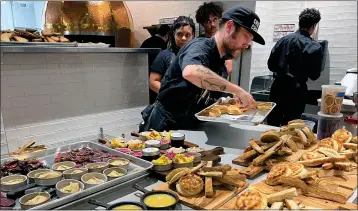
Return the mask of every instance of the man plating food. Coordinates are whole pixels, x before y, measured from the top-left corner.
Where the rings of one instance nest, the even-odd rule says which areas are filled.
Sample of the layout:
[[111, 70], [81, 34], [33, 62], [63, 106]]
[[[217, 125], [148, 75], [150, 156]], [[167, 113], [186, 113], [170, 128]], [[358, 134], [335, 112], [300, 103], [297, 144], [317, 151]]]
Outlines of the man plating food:
[[306, 83], [309, 77], [312, 80], [317, 80], [320, 76], [322, 67], [323, 51], [321, 45], [310, 37], [313, 33], [317, 24], [321, 18], [320, 12], [315, 9], [305, 9], [299, 16], [299, 30], [280, 39], [272, 49], [268, 62], [268, 67], [270, 71], [274, 72], [274, 78], [275, 78], [270, 91], [270, 101], [277, 103], [276, 107], [273, 110], [268, 117], [268, 124], [274, 126], [287, 125], [288, 121], [301, 118], [301, 116], [304, 111], [308, 95], [308, 89]]
[[189, 42], [181, 49], [164, 76], [161, 85], [156, 102], [142, 111], [142, 115], [143, 121], [138, 128], [140, 132], [152, 129], [159, 131], [174, 129], [183, 129], [195, 127], [199, 122], [194, 115], [201, 110], [208, 106], [201, 97], [205, 90], [213, 91], [217, 91], [234, 94], [243, 106], [247, 107], [255, 104], [253, 97], [247, 92], [237, 85], [230, 82], [220, 76], [225, 69], [225, 60], [236, 58], [246, 49], [251, 41], [264, 45], [266, 41], [257, 33], [260, 23], [260, 18], [252, 11], [242, 7], [236, 7], [224, 12], [219, 24], [219, 28], [215, 35], [209, 39], [196, 38]]

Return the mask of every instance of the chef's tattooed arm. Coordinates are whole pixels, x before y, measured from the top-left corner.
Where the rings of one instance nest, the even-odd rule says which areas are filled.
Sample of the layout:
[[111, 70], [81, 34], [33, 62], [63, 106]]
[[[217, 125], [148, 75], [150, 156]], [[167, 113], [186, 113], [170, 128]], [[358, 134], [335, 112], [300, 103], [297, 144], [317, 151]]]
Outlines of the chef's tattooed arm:
[[184, 70], [183, 73], [183, 77], [190, 82], [198, 87], [212, 91], [217, 91], [236, 94], [239, 92], [243, 91], [240, 87], [228, 81], [217, 74], [208, 68], [202, 65], [187, 65]]

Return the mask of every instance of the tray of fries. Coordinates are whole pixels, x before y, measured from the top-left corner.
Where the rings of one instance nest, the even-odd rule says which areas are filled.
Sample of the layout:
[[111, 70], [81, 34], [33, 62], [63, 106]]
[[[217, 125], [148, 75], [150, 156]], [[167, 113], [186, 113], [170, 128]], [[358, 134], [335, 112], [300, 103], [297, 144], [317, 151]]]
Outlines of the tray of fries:
[[247, 125], [257, 125], [263, 122], [269, 113], [273, 110], [277, 103], [271, 102], [257, 102], [256, 106], [250, 108], [246, 108], [242, 107], [240, 103], [236, 99], [229, 97], [225, 98], [221, 98], [215, 103], [195, 114], [196, 118], [202, 121], [229, 123], [229, 124], [236, 123]]

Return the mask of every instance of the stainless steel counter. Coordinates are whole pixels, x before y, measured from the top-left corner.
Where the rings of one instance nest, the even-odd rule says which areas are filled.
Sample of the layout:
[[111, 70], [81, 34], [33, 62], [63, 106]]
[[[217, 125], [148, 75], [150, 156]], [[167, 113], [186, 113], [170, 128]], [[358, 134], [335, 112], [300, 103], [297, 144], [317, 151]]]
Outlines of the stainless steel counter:
[[25, 46], [1, 46], [1, 53], [156, 53], [160, 52], [160, 49], [152, 48], [148, 49], [140, 48], [108, 48], [76, 47], [47, 47]]
[[[230, 164], [234, 166], [240, 167], [240, 166], [232, 164], [232, 160], [242, 153], [244, 148], [247, 146], [250, 138], [258, 138], [261, 132], [270, 129], [277, 129], [279, 128], [264, 125], [254, 126], [245, 126], [214, 123], [208, 123], [210, 122], [202, 124], [200, 128], [195, 131], [179, 131], [185, 134], [187, 140], [197, 144], [201, 147], [209, 149], [219, 146], [224, 146], [225, 155], [221, 155], [221, 164]], [[75, 210], [104, 210], [104, 208], [99, 207], [87, 203], [88, 198], [93, 198], [109, 204], [124, 201], [139, 201], [138, 197], [133, 194], [137, 193], [141, 193], [132, 188], [133, 183], [129, 183], [119, 188], [114, 187], [110, 190], [92, 195], [91, 197], [82, 199], [75, 202], [59, 208], [64, 210], [68, 209]], [[163, 183], [163, 182], [151, 177], [142, 178], [135, 182], [149, 190]], [[247, 181], [251, 184], [257, 183], [266, 177], [266, 173], [263, 173], [254, 179], [250, 179]], [[356, 203], [357, 189], [348, 201]], [[176, 209], [192, 209], [183, 205], [178, 205]], [[120, 136], [120, 134], [109, 134], [107, 135]]]

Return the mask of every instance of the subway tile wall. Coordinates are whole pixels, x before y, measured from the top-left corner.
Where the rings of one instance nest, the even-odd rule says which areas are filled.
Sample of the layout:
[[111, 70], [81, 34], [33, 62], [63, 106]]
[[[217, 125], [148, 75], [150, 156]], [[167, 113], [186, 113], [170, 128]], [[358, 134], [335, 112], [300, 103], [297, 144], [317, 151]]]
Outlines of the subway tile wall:
[[99, 128], [103, 127], [105, 131], [114, 130], [123, 133], [128, 133], [132, 130], [137, 129], [137, 125], [141, 120], [140, 111], [148, 102], [148, 66], [146, 53], [69, 53], [65, 54], [55, 53], [4, 53], [1, 66], [1, 106], [3, 121], [8, 141], [1, 142], [8, 145], [10, 151], [17, 149], [20, 145], [24, 144], [30, 140], [34, 140], [38, 143], [45, 143], [99, 132]]

